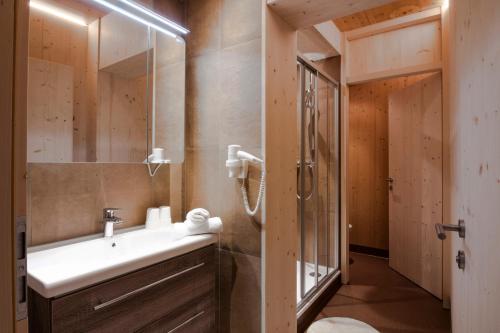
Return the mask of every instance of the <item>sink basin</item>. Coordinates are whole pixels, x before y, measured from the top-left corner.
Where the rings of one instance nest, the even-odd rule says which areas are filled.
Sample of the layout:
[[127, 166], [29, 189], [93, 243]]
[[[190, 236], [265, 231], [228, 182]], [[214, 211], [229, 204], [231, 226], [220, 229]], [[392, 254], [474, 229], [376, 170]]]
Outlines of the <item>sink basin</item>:
[[32, 251], [28, 252], [28, 285], [41, 295], [47, 298], [54, 297], [80, 289], [106, 280], [195, 250], [209, 245], [217, 241], [217, 235], [211, 234], [188, 236], [180, 238], [171, 228], [162, 228], [158, 229], [140, 229], [119, 234], [109, 238], [98, 238], [46, 249]]

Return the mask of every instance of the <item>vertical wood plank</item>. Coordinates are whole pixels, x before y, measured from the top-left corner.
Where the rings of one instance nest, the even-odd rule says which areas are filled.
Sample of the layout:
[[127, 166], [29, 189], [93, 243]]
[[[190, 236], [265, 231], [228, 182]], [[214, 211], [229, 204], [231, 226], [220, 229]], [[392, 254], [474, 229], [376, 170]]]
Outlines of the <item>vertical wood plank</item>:
[[297, 127], [296, 108], [297, 102], [296, 55], [297, 33], [266, 5], [267, 1], [263, 0], [264, 18], [264, 96], [266, 188], [265, 197], [265, 225], [264, 229], [265, 239], [265, 328], [265, 332], [296, 332], [296, 300], [297, 220], [296, 185]]
[[12, 171], [13, 143], [12, 139], [13, 111], [14, 56], [15, 18], [15, 1], [11, 0], [0, 1], [0, 47], [2, 51], [0, 55], [0, 70], [2, 74], [0, 78], [0, 132], [2, 136], [0, 147], [0, 185], [0, 267], [3, 267], [0, 271], [0, 332], [12, 333], [14, 329], [13, 284], [13, 251], [12, 180]]
[[[16, 1], [15, 51], [14, 70], [14, 124], [14, 163], [13, 178], [15, 183], [13, 187], [14, 213], [14, 217], [27, 216], [27, 188], [26, 184], [27, 164], [27, 98], [28, 56], [29, 7], [27, 0]], [[28, 329], [27, 325], [28, 319], [16, 321], [14, 330], [18, 333], [27, 333]], [[29, 228], [26, 236], [29, 237]]]
[[[448, 8], [443, 7], [441, 11], [442, 54], [442, 88], [443, 110], [443, 201], [443, 223], [448, 224], [452, 223], [451, 218], [451, 207], [450, 203], [451, 191], [450, 180], [451, 176], [450, 172], [451, 168], [450, 161], [450, 60], [450, 17]], [[452, 266], [451, 241], [449, 237], [443, 241], [443, 306], [449, 309], [451, 304], [451, 276]]]
[[442, 119], [441, 74], [437, 73], [389, 95], [389, 176], [394, 179], [393, 189], [389, 195], [389, 239], [391, 256], [389, 262], [390, 266], [439, 298], [442, 297], [442, 243], [435, 235], [434, 225], [442, 222]]
[[341, 159], [341, 188], [340, 192], [341, 208], [341, 220], [340, 218], [341, 230], [340, 240], [341, 246], [341, 251], [340, 255], [341, 261], [340, 265], [341, 269], [342, 282], [345, 284], [349, 282], [349, 222], [350, 216], [349, 211], [350, 203], [348, 187], [348, 178], [351, 172], [348, 170], [349, 160], [349, 112], [350, 105], [349, 102], [349, 88], [347, 84], [347, 69], [350, 65], [350, 60], [348, 56], [349, 52], [349, 45], [346, 40], [345, 34], [342, 34], [341, 43], [341, 69], [340, 92], [340, 127], [341, 145], [340, 149]]
[[[450, 27], [449, 73], [450, 91], [449, 141], [450, 149], [450, 222], [456, 224], [459, 219], [464, 219], [466, 224], [466, 238], [461, 240], [456, 234], [448, 234], [452, 244], [451, 273], [451, 307], [453, 332], [459, 333], [472, 332], [500, 332], [500, 265], [498, 265], [498, 249], [500, 237], [500, 152], [499, 148], [500, 136], [500, 43], [498, 39], [500, 32], [500, 8], [498, 0], [451, 0], [449, 12], [451, 22]], [[465, 270], [459, 270], [453, 260], [459, 249], [465, 252], [466, 262]]]

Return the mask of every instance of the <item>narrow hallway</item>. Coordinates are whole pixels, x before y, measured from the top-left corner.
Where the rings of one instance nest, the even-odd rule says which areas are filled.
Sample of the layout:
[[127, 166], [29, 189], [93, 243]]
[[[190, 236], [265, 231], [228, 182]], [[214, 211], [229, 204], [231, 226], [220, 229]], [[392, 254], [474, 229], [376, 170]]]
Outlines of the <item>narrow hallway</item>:
[[318, 316], [316, 320], [328, 317], [349, 317], [366, 322], [381, 332], [386, 333], [451, 332], [450, 315], [449, 311], [442, 309], [441, 301], [389, 268], [388, 260], [356, 253], [351, 253], [351, 277], [349, 285], [343, 285]]

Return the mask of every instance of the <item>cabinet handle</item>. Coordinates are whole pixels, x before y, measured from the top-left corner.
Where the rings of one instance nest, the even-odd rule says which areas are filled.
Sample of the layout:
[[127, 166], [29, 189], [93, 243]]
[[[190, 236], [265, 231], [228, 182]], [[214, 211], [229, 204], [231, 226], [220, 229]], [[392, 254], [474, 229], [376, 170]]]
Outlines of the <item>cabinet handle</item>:
[[162, 283], [182, 275], [198, 268], [202, 267], [206, 263], [201, 263], [197, 265], [192, 267], [191, 267], [179, 272], [147, 285], [127, 293], [103, 303], [98, 305], [94, 306], [94, 311], [100, 310], [105, 308], [114, 304], [122, 301], [137, 294], [147, 290]]
[[197, 318], [204, 314], [205, 311], [202, 311], [191, 317], [187, 320], [185, 321], [181, 324], [177, 326], [171, 330], [166, 333], [173, 333], [177, 331], [179, 329], [183, 327], [191, 322]]

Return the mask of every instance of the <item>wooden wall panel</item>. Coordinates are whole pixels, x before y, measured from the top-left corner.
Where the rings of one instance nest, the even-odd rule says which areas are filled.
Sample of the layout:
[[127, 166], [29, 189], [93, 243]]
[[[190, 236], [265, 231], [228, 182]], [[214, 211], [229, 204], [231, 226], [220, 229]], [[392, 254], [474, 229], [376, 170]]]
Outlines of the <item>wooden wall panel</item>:
[[[467, 227], [465, 239], [459, 239], [455, 233], [448, 235], [452, 243], [452, 248], [450, 261], [452, 278], [451, 308], [453, 332], [461, 333], [470, 332], [500, 332], [500, 318], [498, 311], [500, 304], [500, 267], [498, 263], [498, 248], [500, 237], [500, 155], [499, 151], [500, 131], [500, 44], [497, 36], [500, 34], [500, 6], [497, 0], [451, 0], [449, 13], [451, 21], [450, 38], [450, 131], [449, 135], [451, 172], [450, 176], [451, 202], [451, 212], [450, 223], [457, 223], [458, 219], [464, 219]], [[466, 262], [465, 271], [459, 270], [453, 260], [458, 250], [465, 250]]]
[[[265, 322], [264, 332], [296, 332], [296, 283], [297, 233], [296, 167], [297, 145], [292, 143], [297, 142], [296, 94], [297, 90], [296, 52], [297, 36], [295, 29], [290, 26], [268, 7], [264, 5], [265, 30], [264, 71], [265, 93], [264, 97], [266, 186], [264, 212], [265, 218]], [[278, 278], [285, 275], [286, 279]]]
[[117, 12], [113, 12], [101, 18], [100, 28], [101, 26], [101, 44], [100, 51], [99, 68], [103, 69], [125, 60], [144, 53], [150, 46], [148, 40], [148, 28], [144, 25], [128, 18]]
[[74, 92], [73, 88], [74, 78], [73, 67], [30, 57], [29, 62], [28, 105], [28, 139], [27, 146], [29, 162], [73, 162], [73, 122]]
[[392, 73], [405, 70], [412, 71], [412, 69], [429, 66], [434, 67], [439, 67], [441, 60], [441, 30], [440, 21], [438, 20], [382, 33], [367, 37], [353, 40], [347, 42], [348, 66], [347, 70], [348, 82], [352, 84], [361, 82], [366, 78], [379, 74], [379, 78], [390, 77]]
[[30, 13], [29, 53], [30, 57], [57, 63], [73, 67], [73, 89], [74, 93], [73, 98], [73, 113], [74, 117], [73, 124], [74, 131], [73, 148], [73, 161], [86, 161], [87, 155], [86, 143], [87, 116], [86, 78], [87, 58], [88, 28], [72, 24], [34, 10]]
[[1, 135], [0, 148], [0, 186], [0, 268], [0, 314], [0, 332], [12, 333], [14, 329], [13, 284], [13, 240], [12, 191], [12, 158], [13, 148], [12, 134], [13, 118], [14, 64], [15, 8], [15, 0], [0, 1], [0, 46], [2, 50], [0, 57], [0, 97], [0, 131]]
[[390, 93], [408, 86], [428, 76], [428, 74], [384, 80], [351, 86], [349, 90], [349, 105], [350, 109], [349, 128], [350, 137], [349, 146], [349, 163], [348, 167], [350, 171], [348, 180], [349, 214], [349, 222], [353, 227], [350, 234], [350, 243], [381, 249], [388, 249], [389, 232], [388, 219], [388, 188], [386, 180], [388, 176], [388, 97]]
[[425, 10], [432, 7], [441, 6], [443, 0], [398, 0], [385, 5], [354, 13], [354, 14], [339, 18], [334, 20], [334, 22], [340, 31], [347, 31], [382, 22], [388, 20]]
[[146, 85], [147, 77], [127, 78], [105, 72], [99, 72], [99, 94], [97, 120], [97, 138], [96, 145], [97, 161], [116, 162], [142, 162], [147, 155], [147, 116], [145, 111], [146, 105]]

